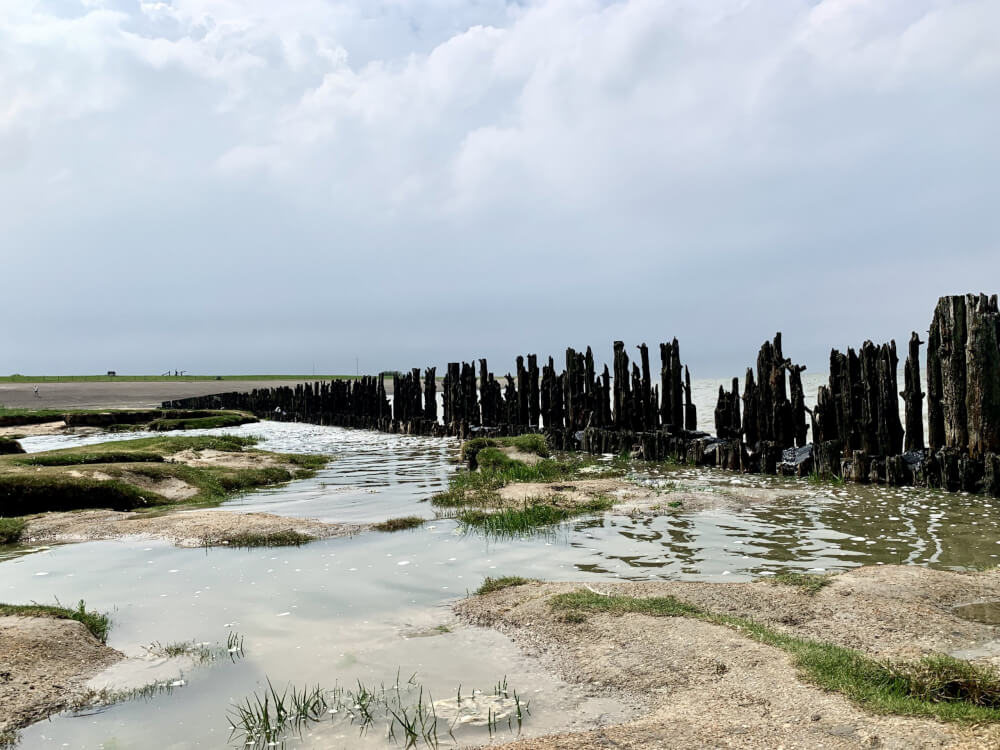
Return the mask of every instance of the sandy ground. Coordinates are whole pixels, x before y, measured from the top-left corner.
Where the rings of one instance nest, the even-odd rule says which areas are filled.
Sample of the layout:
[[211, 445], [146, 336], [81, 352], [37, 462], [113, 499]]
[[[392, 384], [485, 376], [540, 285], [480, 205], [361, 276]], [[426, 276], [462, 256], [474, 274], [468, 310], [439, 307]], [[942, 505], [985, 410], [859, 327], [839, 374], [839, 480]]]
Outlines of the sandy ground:
[[0, 730], [21, 727], [65, 708], [73, 694], [86, 680], [123, 657], [121, 653], [102, 644], [80, 622], [42, 617], [15, 617], [0, 617]]
[[[39, 398], [33, 395], [34, 383], [0, 383], [0, 404], [10, 408], [51, 409], [146, 408], [157, 408], [165, 400], [274, 387], [284, 385], [293, 387], [298, 383], [315, 382], [311, 379], [298, 381], [290, 380], [189, 381], [113, 382], [100, 381], [91, 382], [39, 383]], [[386, 379], [387, 392], [391, 393], [391, 379]]]
[[573, 507], [600, 498], [612, 498], [616, 511], [631, 514], [659, 514], [676, 510], [686, 512], [717, 509], [737, 510], [798, 495], [790, 490], [733, 485], [723, 489], [714, 487], [703, 490], [687, 489], [660, 489], [621, 478], [602, 478], [598, 479], [576, 479], [547, 483], [514, 483], [505, 486], [498, 491], [504, 506], [520, 506], [527, 499], [544, 499], [562, 507]]
[[359, 525], [327, 523], [316, 520], [284, 517], [266, 513], [239, 513], [215, 510], [170, 511], [163, 514], [124, 512], [105, 510], [87, 510], [44, 514], [30, 517], [23, 538], [30, 543], [64, 543], [137, 537], [166, 539], [181, 547], [217, 546], [226, 544], [230, 539], [243, 534], [271, 534], [287, 531], [295, 531], [315, 539], [352, 535], [367, 528]]
[[10, 436], [14, 435], [27, 436], [62, 434], [85, 435], [97, 434], [102, 431], [99, 427], [72, 427], [68, 428], [63, 420], [27, 425], [21, 425], [6, 427], [0, 427], [0, 436]]
[[[567, 623], [547, 605], [549, 595], [580, 589], [584, 584], [543, 584], [538, 583], [462, 600], [455, 608], [464, 621], [505, 631], [530, 654], [569, 681], [590, 686], [594, 692], [645, 702], [644, 714], [631, 722], [580, 733], [548, 736], [504, 745], [508, 750], [702, 748], [796, 749], [831, 748], [1000, 748], [1000, 726], [965, 728], [932, 720], [870, 715], [837, 693], [827, 693], [800, 680], [785, 651], [751, 641], [733, 630], [687, 618], [659, 618], [636, 615], [588, 614], [585, 623]], [[841, 575], [814, 596], [793, 587], [763, 582], [730, 584], [671, 582], [590, 584], [601, 593], [672, 596], [712, 610], [748, 617], [787, 632], [853, 647], [876, 657], [910, 657], [934, 651], [999, 663], [998, 628], [962, 620], [950, 612], [957, 604], [1000, 598], [1000, 571], [966, 575], [915, 567], [881, 566], [858, 569]]]

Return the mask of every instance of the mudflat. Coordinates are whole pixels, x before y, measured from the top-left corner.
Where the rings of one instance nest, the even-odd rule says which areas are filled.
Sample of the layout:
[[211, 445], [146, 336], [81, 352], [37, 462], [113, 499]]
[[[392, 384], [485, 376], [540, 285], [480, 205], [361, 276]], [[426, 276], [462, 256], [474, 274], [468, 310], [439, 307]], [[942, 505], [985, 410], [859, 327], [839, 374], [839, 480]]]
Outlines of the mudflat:
[[512, 750], [585, 750], [601, 748], [748, 748], [756, 750], [831, 748], [964, 749], [1000, 747], [1000, 726], [940, 722], [932, 718], [873, 714], [841, 694], [819, 688], [805, 679], [788, 652], [749, 637], [736, 628], [687, 617], [593, 611], [572, 618], [553, 604], [553, 597], [583, 590], [599, 598], [609, 596], [670, 597], [722, 615], [749, 618], [785, 634], [852, 648], [876, 660], [913, 658], [932, 653], [950, 654], [988, 665], [998, 663], [996, 627], [959, 618], [953, 608], [963, 603], [996, 599], [1000, 593], [1000, 570], [963, 574], [910, 566], [865, 567], [835, 576], [816, 594], [782, 584], [761, 582], [728, 584], [684, 582], [614, 583], [530, 583], [459, 601], [454, 608], [465, 622], [501, 630], [558, 675], [599, 693], [635, 700], [645, 706], [637, 720], [587, 731], [522, 740], [503, 746]]

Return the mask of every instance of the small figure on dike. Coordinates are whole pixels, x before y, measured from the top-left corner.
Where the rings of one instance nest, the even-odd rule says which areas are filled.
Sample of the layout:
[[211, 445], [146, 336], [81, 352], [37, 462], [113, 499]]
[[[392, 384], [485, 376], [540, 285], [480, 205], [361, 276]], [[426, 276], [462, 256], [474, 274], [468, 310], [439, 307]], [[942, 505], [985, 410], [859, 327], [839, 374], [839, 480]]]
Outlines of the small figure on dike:
[[33, 388], [34, 397], [38, 398], [40, 397], [39, 392], [39, 387], [40, 386], [36, 385]]

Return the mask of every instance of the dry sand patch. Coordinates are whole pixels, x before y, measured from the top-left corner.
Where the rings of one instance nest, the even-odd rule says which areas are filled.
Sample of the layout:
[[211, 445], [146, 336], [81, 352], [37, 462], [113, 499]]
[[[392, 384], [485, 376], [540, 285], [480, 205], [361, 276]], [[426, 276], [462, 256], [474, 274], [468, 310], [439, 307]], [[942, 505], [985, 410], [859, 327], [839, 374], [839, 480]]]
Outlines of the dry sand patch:
[[233, 537], [247, 534], [268, 535], [291, 531], [316, 539], [352, 535], [366, 528], [358, 525], [328, 523], [316, 520], [284, 517], [266, 513], [240, 513], [216, 510], [171, 511], [161, 514], [111, 511], [107, 510], [86, 510], [60, 513], [48, 513], [30, 517], [23, 538], [30, 543], [66, 543], [134, 537], [156, 538], [168, 540], [181, 547], [193, 547], [218, 545]]
[[[619, 726], [520, 741], [503, 747], [520, 750], [701, 747], [776, 748], [1000, 748], [1000, 726], [966, 727], [924, 719], [871, 715], [839, 694], [825, 692], [800, 680], [787, 652], [748, 639], [732, 629], [687, 618], [589, 613], [583, 623], [568, 622], [548, 605], [551, 595], [578, 590], [585, 584], [531, 584], [461, 601], [455, 608], [464, 621], [500, 629], [561, 676], [601, 692], [644, 701], [648, 710], [642, 718]], [[915, 567], [882, 566], [864, 568], [837, 576], [830, 585], [812, 596], [795, 587], [760, 582], [729, 584], [670, 582], [590, 584], [598, 592], [639, 596], [672, 596], [711, 611], [743, 616], [796, 635], [852, 647], [873, 656], [906, 658], [932, 652], [953, 652], [997, 641], [997, 628], [956, 618], [951, 609], [958, 604], [1000, 598], [1000, 571], [966, 575]]]

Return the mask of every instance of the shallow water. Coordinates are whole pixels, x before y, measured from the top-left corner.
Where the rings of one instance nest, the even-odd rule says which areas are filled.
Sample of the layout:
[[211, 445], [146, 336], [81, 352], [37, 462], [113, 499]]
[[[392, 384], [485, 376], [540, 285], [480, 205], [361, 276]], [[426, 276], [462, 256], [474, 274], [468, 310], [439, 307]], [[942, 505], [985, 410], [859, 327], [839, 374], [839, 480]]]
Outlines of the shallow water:
[[[679, 490], [692, 489], [724, 494], [744, 485], [792, 490], [795, 494], [777, 503], [736, 511], [685, 512], [682, 507], [656, 517], [617, 515], [578, 519], [546, 533], [518, 539], [492, 539], [464, 530], [453, 520], [435, 520], [416, 530], [390, 534], [370, 533], [279, 550], [177, 549], [167, 544], [130, 541], [99, 542], [42, 549], [0, 562], [0, 602], [86, 601], [88, 606], [114, 613], [110, 644], [134, 656], [144, 643], [192, 640], [224, 644], [231, 629], [245, 636], [245, 659], [185, 668], [183, 686], [149, 701], [132, 701], [83, 717], [62, 716], [24, 730], [23, 747], [146, 748], [154, 736], [157, 748], [225, 747], [228, 735], [227, 708], [271, 680], [275, 685], [389, 683], [413, 673], [438, 701], [458, 689], [487, 691], [506, 675], [510, 686], [532, 701], [525, 732], [536, 733], [573, 725], [574, 716], [622, 715], [622, 706], [586, 698], [582, 691], [547, 677], [499, 634], [454, 626], [448, 604], [492, 575], [513, 574], [559, 580], [645, 579], [653, 577], [723, 581], [745, 580], [783, 569], [836, 570], [870, 563], [903, 563], [962, 569], [997, 563], [997, 510], [989, 499], [923, 490], [811, 484], [803, 480], [741, 476], [718, 471], [648, 468], [634, 478], [662, 489], [665, 503]], [[313, 479], [241, 497], [223, 507], [234, 511], [263, 510], [335, 520], [368, 521], [406, 514], [434, 515], [426, 498], [446, 483], [458, 441], [397, 436], [306, 425], [264, 422], [226, 431], [263, 436], [263, 449], [327, 453], [336, 458]], [[330, 721], [314, 727], [288, 747], [391, 747], [377, 728], [361, 739], [354, 729]], [[108, 439], [63, 436], [26, 439], [26, 449], [39, 450]], [[130, 678], [139, 683], [163, 677], [164, 665], [138, 662]], [[464, 726], [457, 739], [473, 743], [490, 739], [485, 727]]]

